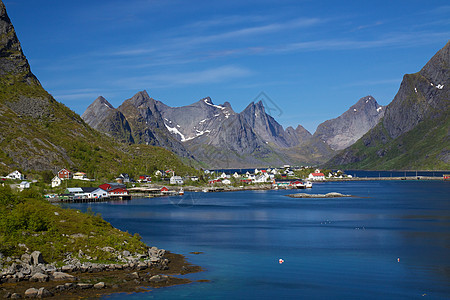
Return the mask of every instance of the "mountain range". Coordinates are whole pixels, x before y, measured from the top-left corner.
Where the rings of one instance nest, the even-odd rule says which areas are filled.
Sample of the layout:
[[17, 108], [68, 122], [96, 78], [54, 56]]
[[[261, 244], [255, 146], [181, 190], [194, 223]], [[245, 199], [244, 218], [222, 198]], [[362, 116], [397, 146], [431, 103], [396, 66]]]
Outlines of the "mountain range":
[[255, 167], [267, 165], [298, 164], [320, 164], [331, 158], [336, 152], [352, 144], [370, 129], [374, 127], [384, 114], [383, 107], [379, 105], [373, 97], [369, 96], [362, 98], [339, 117], [320, 124], [314, 136], [299, 124], [296, 129], [289, 127], [285, 129], [270, 115], [266, 111], [262, 101], [252, 102], [240, 113], [235, 112], [229, 103], [215, 104], [209, 96], [189, 105], [180, 107], [172, 107], [150, 97], [146, 91], [141, 91], [115, 109], [107, 100], [100, 96], [87, 108], [82, 117], [85, 122], [94, 128], [120, 140], [132, 143], [145, 143], [165, 147], [181, 156], [193, 158], [205, 166], [225, 168], [238, 167]]
[[87, 109], [81, 117], [59, 102], [46, 92], [32, 72], [2, 1], [0, 0], [0, 130], [0, 172], [4, 173], [16, 168], [26, 171], [55, 171], [64, 167], [107, 176], [114, 172], [142, 173], [159, 168], [170, 168], [182, 173], [196, 173], [184, 163], [205, 167], [238, 168], [288, 164], [314, 165], [323, 164], [328, 167], [378, 169], [450, 169], [449, 96], [450, 75], [449, 42], [417, 73], [405, 75], [398, 92], [391, 103], [387, 107], [380, 106], [372, 96], [363, 97], [337, 118], [323, 122], [313, 135], [301, 126], [284, 128], [267, 112], [262, 101], [252, 102], [241, 112], [235, 112], [228, 102], [218, 105], [208, 97], [186, 106], [172, 107], [150, 97], [146, 91], [139, 92], [115, 109], [104, 97], [98, 97]]

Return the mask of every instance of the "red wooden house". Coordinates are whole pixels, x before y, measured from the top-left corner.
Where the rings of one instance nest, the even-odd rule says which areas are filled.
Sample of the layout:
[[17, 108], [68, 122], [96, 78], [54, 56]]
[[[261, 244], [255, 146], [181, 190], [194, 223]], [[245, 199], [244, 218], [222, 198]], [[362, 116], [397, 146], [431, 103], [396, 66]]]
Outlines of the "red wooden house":
[[71, 172], [67, 169], [64, 168], [59, 171], [58, 171], [57, 175], [59, 178], [63, 180], [70, 179], [72, 178], [72, 172]]

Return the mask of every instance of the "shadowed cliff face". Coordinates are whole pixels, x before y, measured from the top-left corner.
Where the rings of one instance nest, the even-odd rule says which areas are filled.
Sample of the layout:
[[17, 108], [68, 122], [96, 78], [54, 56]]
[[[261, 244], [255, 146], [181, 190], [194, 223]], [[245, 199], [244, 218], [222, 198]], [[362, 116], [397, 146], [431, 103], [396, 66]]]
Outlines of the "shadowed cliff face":
[[152, 98], [150, 98], [146, 91], [139, 92], [131, 98], [124, 101], [124, 102], [117, 110], [121, 112], [128, 122], [131, 129], [133, 140], [137, 143], [158, 146], [165, 148], [183, 157], [188, 157], [192, 158], [192, 156], [182, 143], [175, 138], [168, 130], [166, 127], [162, 116], [156, 105], [156, 101]]
[[450, 169], [450, 133], [448, 129], [450, 125], [449, 111], [450, 103], [450, 41], [431, 58], [429, 62], [417, 73], [404, 76], [398, 92], [391, 103], [386, 108], [385, 115], [378, 125], [361, 138], [358, 142], [333, 158], [327, 165], [331, 166], [352, 168], [393, 169]]
[[388, 133], [391, 138], [395, 138], [413, 129], [416, 125], [424, 120], [431, 118], [438, 118], [447, 110], [449, 105], [450, 66], [450, 41], [446, 46], [436, 53], [424, 67], [418, 73], [405, 75], [398, 92], [391, 104], [387, 108], [383, 124]]
[[22, 51], [22, 49], [13, 26], [7, 14], [5, 5], [0, 0], [0, 72], [0, 76], [10, 75], [17, 76], [22, 80], [30, 84], [40, 84], [36, 78], [31, 72], [28, 62]]
[[129, 123], [128, 122], [123, 114], [112, 106], [106, 99], [100, 96], [88, 107], [81, 117], [85, 122], [95, 129], [117, 139], [117, 140], [129, 143], [134, 143], [134, 141]]
[[384, 115], [384, 108], [378, 104], [374, 98], [370, 96], [363, 97], [358, 102], [337, 118], [326, 121], [320, 124], [313, 136], [325, 142], [334, 150], [341, 150], [346, 148], [354, 143], [377, 124]]
[[[273, 117], [266, 113], [263, 102], [251, 103], [240, 113], [235, 113], [228, 102], [218, 106], [208, 97], [187, 106], [177, 107], [170, 107], [149, 97], [146, 92], [140, 92], [132, 98], [127, 100], [116, 110], [105, 102], [98, 99], [91, 104], [83, 115], [83, 119], [95, 128], [117, 138], [123, 138], [125, 130], [120, 125], [128, 122], [131, 132], [132, 140], [137, 143], [146, 143], [163, 146], [180, 154], [180, 144], [198, 160], [212, 166], [220, 167], [237, 166], [254, 166], [288, 164], [319, 164], [330, 158], [334, 153], [333, 146], [339, 149], [354, 142], [376, 124], [384, 113], [383, 108], [370, 96], [363, 98], [340, 117], [323, 123], [314, 137], [300, 125], [294, 130], [291, 126], [285, 130]], [[123, 114], [124, 119], [110, 117], [111, 111], [117, 111]], [[167, 142], [170, 136], [178, 142], [161, 143], [163, 136]]]
[[[27, 60], [23, 53], [19, 42], [2, 1], [0, 1], [0, 157], [0, 174], [6, 174], [16, 169], [23, 171], [51, 171], [55, 172], [64, 167], [73, 171], [81, 170], [91, 175], [110, 177], [113, 173], [126, 172], [144, 172], [166, 165], [176, 169], [189, 169], [172, 153], [160, 148], [145, 146], [135, 147], [131, 145], [118, 143], [91, 128], [76, 114], [64, 105], [56, 101], [51, 95], [46, 92], [32, 73]], [[99, 99], [94, 106], [99, 105], [107, 109], [102, 112], [113, 110], [105, 106], [106, 100]], [[127, 122], [117, 114], [118, 118], [115, 123], [123, 122], [121, 128], [126, 131]], [[97, 115], [90, 116], [94, 119], [100, 114], [100, 107], [97, 107]], [[112, 114], [110, 119], [115, 120]]]

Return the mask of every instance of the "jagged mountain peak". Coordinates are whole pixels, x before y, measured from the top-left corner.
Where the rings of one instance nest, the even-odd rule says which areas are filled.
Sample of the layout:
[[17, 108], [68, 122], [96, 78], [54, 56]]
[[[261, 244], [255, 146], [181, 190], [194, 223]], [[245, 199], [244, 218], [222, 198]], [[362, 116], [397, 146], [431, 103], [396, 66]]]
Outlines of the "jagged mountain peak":
[[113, 105], [110, 104], [103, 96], [99, 96], [99, 97], [95, 99], [97, 100], [93, 100], [95, 101], [90, 105], [95, 104], [104, 105], [106, 107], [110, 109], [114, 109]]
[[384, 115], [384, 110], [372, 96], [367, 96], [360, 99], [346, 111], [338, 117], [324, 122], [318, 126], [314, 136], [328, 144], [333, 150], [340, 150], [346, 148], [354, 143], [377, 124]]
[[247, 111], [254, 112], [256, 111], [265, 112], [265, 108], [263, 103], [261, 100], [257, 102], [252, 102], [245, 108], [243, 112]]
[[2, 1], [0, 1], [0, 76], [9, 75], [18, 76], [18, 79], [27, 82], [29, 85], [34, 84], [41, 85], [37, 79], [32, 73], [28, 62], [23, 52], [15, 31], [14, 27], [7, 13], [6, 8]]
[[445, 78], [449, 78], [449, 70], [448, 65], [450, 54], [450, 41], [432, 57], [420, 71], [419, 73], [430, 80], [435, 86], [443, 85], [443, 82], [437, 82]]
[[133, 97], [132, 97], [126, 100], [127, 102], [131, 103], [137, 107], [141, 106], [142, 105], [147, 104], [150, 102], [155, 102], [155, 100], [151, 98], [148, 94], [146, 90], [145, 90], [137, 92]]
[[367, 113], [374, 114], [379, 115], [377, 114], [382, 114], [383, 112], [384, 107], [378, 104], [378, 103], [375, 98], [369, 95], [360, 99], [345, 112], [343, 113]]
[[448, 137], [450, 100], [450, 43], [448, 43], [433, 56], [418, 73], [404, 75], [398, 91], [391, 103], [385, 109], [384, 117], [379, 124], [362, 137], [354, 146], [350, 147], [334, 157], [327, 165], [335, 167], [377, 169], [383, 168], [396, 169], [439, 169], [444, 170], [449, 168], [450, 158], [448, 143]]

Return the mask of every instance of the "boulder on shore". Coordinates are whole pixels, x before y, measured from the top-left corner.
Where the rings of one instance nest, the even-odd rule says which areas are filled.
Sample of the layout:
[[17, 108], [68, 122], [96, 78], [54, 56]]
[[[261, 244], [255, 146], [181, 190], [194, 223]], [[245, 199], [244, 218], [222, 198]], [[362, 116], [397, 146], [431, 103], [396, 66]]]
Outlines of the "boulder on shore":
[[40, 251], [33, 251], [35, 252], [31, 253], [31, 264], [36, 266], [36, 265], [40, 264], [44, 264], [45, 262]]

